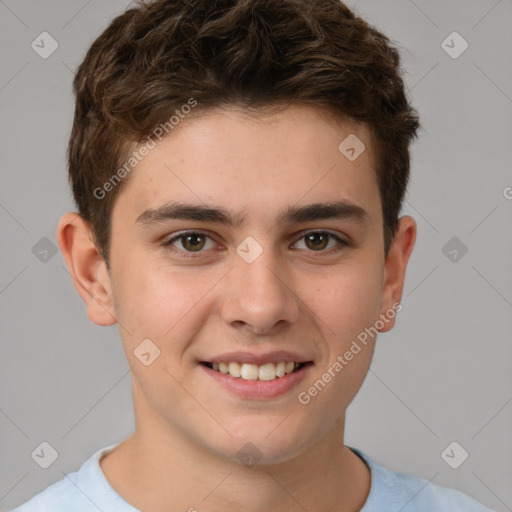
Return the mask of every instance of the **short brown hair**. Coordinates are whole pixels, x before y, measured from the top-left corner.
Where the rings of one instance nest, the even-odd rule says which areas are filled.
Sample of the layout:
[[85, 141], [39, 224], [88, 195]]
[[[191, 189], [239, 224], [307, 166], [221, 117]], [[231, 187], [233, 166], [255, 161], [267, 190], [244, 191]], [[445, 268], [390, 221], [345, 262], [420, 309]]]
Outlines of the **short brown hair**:
[[409, 146], [420, 126], [417, 113], [410, 105], [406, 97], [401, 73], [399, 53], [387, 37], [356, 15], [339, 0], [157, 0], [139, 4], [116, 18], [91, 46], [74, 79], [75, 113], [68, 149], [69, 178], [80, 215], [90, 223], [96, 244], [108, 265], [112, 207], [127, 178], [108, 187], [109, 192], [98, 199], [98, 193], [128, 158], [132, 148], [148, 140], [158, 126], [168, 122], [170, 116], [193, 98], [196, 104], [193, 115], [204, 113], [210, 108], [226, 108], [235, 106], [248, 111], [258, 112], [280, 104], [300, 103], [327, 109], [341, 118], [347, 117], [366, 124], [373, 138], [377, 177], [382, 204], [385, 254], [387, 254], [398, 225], [398, 218], [409, 178], [410, 161]]

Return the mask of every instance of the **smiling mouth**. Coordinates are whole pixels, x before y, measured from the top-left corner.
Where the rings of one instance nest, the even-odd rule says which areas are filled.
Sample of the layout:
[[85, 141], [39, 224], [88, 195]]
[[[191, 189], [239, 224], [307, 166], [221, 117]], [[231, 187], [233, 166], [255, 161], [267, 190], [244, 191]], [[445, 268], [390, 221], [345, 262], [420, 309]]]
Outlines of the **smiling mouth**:
[[276, 363], [268, 363], [260, 365], [234, 362], [222, 362], [218, 363], [206, 362], [201, 362], [202, 365], [223, 374], [228, 374], [232, 377], [248, 380], [273, 381], [298, 371], [304, 367], [312, 364], [312, 362], [292, 362], [283, 361]]

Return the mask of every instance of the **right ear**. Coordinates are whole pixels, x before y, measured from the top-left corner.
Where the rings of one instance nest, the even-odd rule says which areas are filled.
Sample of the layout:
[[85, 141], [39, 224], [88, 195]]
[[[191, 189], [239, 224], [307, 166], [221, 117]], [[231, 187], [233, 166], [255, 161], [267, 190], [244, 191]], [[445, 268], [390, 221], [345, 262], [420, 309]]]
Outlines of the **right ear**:
[[86, 306], [89, 319], [97, 325], [106, 326], [114, 325], [117, 321], [113, 307], [112, 291], [109, 274], [105, 262], [93, 240], [92, 231], [88, 222], [83, 219], [77, 212], [68, 212], [61, 217], [57, 230], [57, 240], [76, 288]]

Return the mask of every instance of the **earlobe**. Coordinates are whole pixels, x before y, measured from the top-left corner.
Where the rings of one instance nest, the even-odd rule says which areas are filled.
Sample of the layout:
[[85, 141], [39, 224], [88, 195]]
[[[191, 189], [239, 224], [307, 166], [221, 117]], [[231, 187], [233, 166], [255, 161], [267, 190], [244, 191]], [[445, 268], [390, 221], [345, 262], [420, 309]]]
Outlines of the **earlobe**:
[[[399, 219], [398, 228], [389, 250], [385, 263], [384, 281], [383, 285], [381, 307], [381, 315], [388, 317], [392, 314], [389, 311], [396, 310], [395, 305], [401, 302], [405, 278], [406, 268], [416, 240], [417, 227], [413, 218], [409, 216], [404, 216]], [[393, 312], [392, 319], [385, 323], [385, 327], [379, 332], [386, 332], [392, 329], [395, 323], [395, 315]]]
[[95, 324], [103, 326], [109, 326], [116, 323], [115, 313], [113, 309], [112, 290], [109, 276], [105, 262], [94, 243], [90, 226], [77, 212], [68, 212], [61, 217], [57, 230], [57, 240], [75, 286], [86, 306], [89, 319]]

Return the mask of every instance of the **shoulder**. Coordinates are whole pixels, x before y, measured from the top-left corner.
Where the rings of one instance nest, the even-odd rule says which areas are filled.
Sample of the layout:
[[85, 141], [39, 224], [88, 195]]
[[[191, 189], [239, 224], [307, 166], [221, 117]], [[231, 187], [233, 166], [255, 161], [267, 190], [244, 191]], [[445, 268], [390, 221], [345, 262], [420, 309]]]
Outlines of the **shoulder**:
[[99, 461], [102, 455], [113, 449], [115, 444], [97, 451], [76, 471], [67, 475], [61, 480], [51, 485], [11, 512], [97, 512], [101, 510], [112, 512], [136, 512], [136, 510], [120, 498], [111, 487], [103, 474], [99, 465]]
[[392, 510], [399, 510], [403, 512], [454, 512], [492, 512], [491, 510], [460, 491], [438, 485], [416, 476], [390, 470], [379, 464], [358, 449], [350, 448], [367, 463], [371, 473], [371, 485], [370, 492], [361, 512], [378, 512]]
[[66, 507], [70, 510], [75, 510], [78, 512], [85, 512], [92, 509], [84, 507], [83, 499], [73, 481], [76, 482], [77, 472], [70, 474], [65, 478], [51, 485], [11, 512], [41, 512], [49, 510], [53, 510], [57, 511], [62, 510]]

